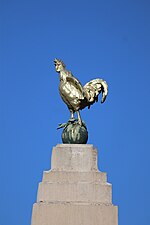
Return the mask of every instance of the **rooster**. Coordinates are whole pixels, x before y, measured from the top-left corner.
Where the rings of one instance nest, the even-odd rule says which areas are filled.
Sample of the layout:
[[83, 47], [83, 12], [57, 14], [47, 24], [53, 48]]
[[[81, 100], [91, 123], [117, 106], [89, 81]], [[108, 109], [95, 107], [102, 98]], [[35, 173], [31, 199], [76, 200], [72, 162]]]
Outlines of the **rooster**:
[[98, 102], [98, 96], [102, 91], [102, 98], [101, 102], [102, 104], [105, 100], [108, 93], [108, 87], [107, 82], [103, 80], [98, 78], [98, 79], [91, 80], [91, 81], [82, 86], [79, 80], [73, 76], [73, 75], [70, 71], [66, 70], [66, 67], [63, 61], [55, 58], [54, 62], [56, 71], [60, 76], [60, 80], [59, 91], [62, 99], [66, 104], [70, 112], [70, 120], [68, 121], [75, 121], [74, 115], [75, 111], [77, 113], [78, 121], [79, 124], [82, 125], [82, 120], [80, 114], [80, 110], [84, 109], [86, 107], [90, 108], [90, 106], [96, 102]]

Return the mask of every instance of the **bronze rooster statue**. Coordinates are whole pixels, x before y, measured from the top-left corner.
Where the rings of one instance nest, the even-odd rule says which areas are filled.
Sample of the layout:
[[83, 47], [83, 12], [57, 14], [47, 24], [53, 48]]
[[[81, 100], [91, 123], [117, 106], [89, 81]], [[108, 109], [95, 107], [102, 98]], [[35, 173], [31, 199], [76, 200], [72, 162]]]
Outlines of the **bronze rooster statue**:
[[92, 80], [83, 86], [81, 84], [79, 80], [73, 76], [73, 75], [70, 71], [66, 70], [66, 67], [63, 61], [55, 58], [54, 62], [56, 70], [56, 71], [60, 76], [60, 80], [59, 91], [62, 99], [66, 104], [70, 112], [70, 121], [75, 121], [74, 114], [76, 111], [78, 118], [78, 123], [82, 126], [82, 122], [79, 109], [80, 110], [84, 109], [86, 107], [90, 108], [91, 105], [98, 101], [98, 96], [102, 91], [102, 98], [101, 102], [102, 104], [105, 100], [108, 93], [108, 86], [105, 80], [99, 79], [96, 79]]

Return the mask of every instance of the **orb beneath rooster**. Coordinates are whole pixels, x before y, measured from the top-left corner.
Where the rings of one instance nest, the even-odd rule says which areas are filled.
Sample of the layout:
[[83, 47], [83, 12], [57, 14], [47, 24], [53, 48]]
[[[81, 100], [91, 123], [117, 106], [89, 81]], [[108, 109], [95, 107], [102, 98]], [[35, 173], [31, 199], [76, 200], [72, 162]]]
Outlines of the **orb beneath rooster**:
[[88, 139], [88, 132], [85, 124], [82, 120], [82, 125], [79, 124], [78, 121], [73, 122], [69, 121], [68, 121], [67, 125], [66, 123], [64, 130], [63, 128], [62, 137], [62, 142], [65, 144], [86, 144]]

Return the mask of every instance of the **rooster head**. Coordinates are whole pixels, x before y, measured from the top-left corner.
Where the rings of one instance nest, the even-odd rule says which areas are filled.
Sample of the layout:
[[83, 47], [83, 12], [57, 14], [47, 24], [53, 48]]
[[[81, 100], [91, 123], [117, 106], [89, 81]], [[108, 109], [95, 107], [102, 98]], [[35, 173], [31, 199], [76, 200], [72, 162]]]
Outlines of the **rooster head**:
[[59, 73], [60, 71], [64, 70], [66, 66], [65, 65], [63, 61], [59, 59], [55, 58], [54, 63], [56, 71], [57, 72]]

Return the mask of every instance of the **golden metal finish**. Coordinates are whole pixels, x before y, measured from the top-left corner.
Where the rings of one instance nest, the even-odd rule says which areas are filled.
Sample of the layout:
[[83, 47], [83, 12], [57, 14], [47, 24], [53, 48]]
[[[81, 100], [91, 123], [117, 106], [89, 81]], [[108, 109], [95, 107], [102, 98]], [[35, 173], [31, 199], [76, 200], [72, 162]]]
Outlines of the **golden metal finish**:
[[85, 108], [86, 107], [90, 108], [91, 105], [98, 101], [98, 96], [102, 91], [102, 98], [101, 102], [102, 104], [105, 100], [108, 93], [108, 86], [105, 80], [99, 79], [96, 79], [92, 80], [83, 86], [81, 84], [79, 80], [73, 76], [73, 74], [69, 71], [65, 69], [65, 65], [62, 60], [56, 59], [54, 61], [56, 72], [58, 72], [60, 76], [60, 80], [59, 91], [62, 99], [66, 104], [70, 112], [70, 120], [75, 120], [74, 115], [75, 112], [77, 112], [78, 120], [79, 124], [82, 125], [82, 122], [79, 110], [81, 110]]

